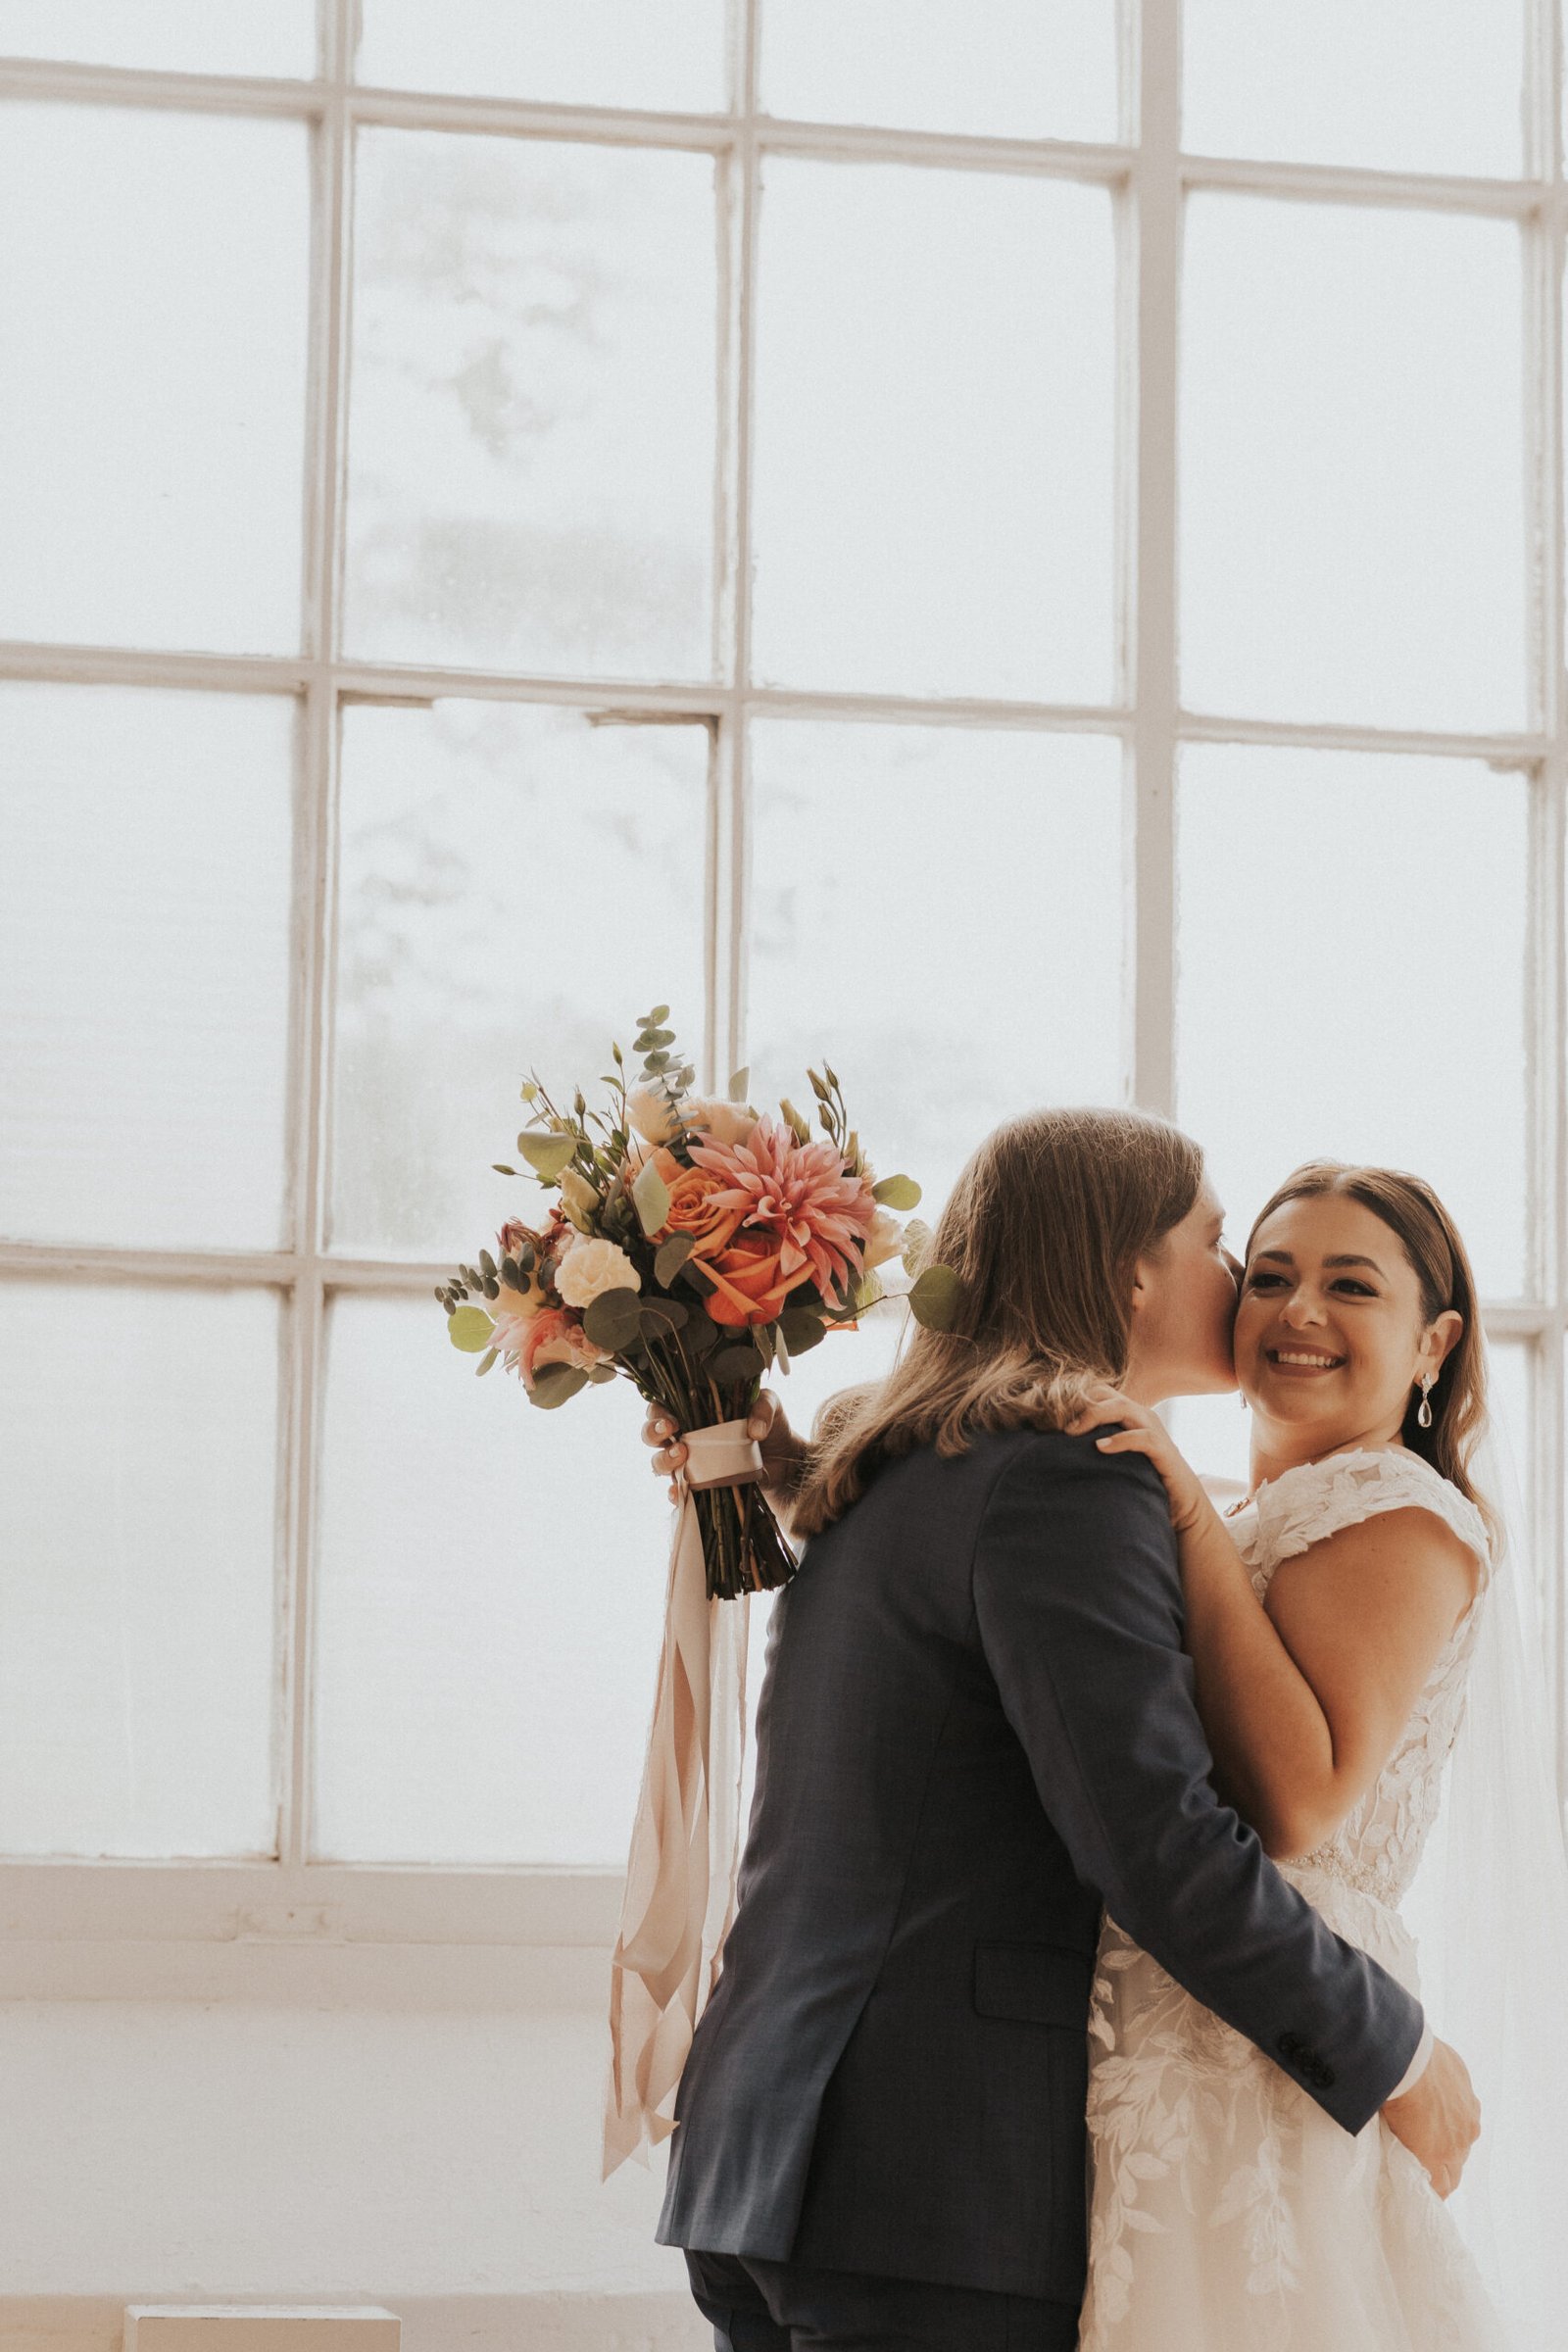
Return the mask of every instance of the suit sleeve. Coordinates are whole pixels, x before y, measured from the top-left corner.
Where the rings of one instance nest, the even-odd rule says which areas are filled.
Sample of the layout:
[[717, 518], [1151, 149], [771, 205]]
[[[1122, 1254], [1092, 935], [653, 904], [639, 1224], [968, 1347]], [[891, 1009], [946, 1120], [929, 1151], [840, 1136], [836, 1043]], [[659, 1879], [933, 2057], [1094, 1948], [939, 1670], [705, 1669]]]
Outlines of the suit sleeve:
[[1188, 1991], [1243, 2034], [1350, 2132], [1363, 2128], [1406, 2074], [1423, 2033], [1421, 2005], [1369, 1957], [1337, 1936], [1268, 1860], [1256, 1836], [1213, 1790], [1211, 1760], [1195, 1703], [1193, 1665], [1181, 1646], [1184, 1604], [1164, 1488], [1143, 1456], [1098, 1454], [1090, 1439], [1035, 1441], [1012, 1459], [993, 1487], [977, 1542], [972, 1580], [979, 1636], [1008, 1719], [1027, 1753], [1042, 1803], [1083, 1882], [1099, 1891], [1109, 1915]]

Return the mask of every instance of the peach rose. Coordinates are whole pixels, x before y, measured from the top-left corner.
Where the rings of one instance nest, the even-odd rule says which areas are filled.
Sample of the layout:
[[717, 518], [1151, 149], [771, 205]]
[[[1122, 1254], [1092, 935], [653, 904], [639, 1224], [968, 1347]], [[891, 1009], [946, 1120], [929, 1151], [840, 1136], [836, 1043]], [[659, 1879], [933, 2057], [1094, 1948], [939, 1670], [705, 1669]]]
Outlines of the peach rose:
[[666, 1221], [652, 1238], [658, 1244], [684, 1233], [693, 1237], [692, 1257], [706, 1261], [728, 1247], [745, 1213], [745, 1204], [715, 1208], [714, 1198], [728, 1190], [728, 1178], [703, 1169], [684, 1167], [662, 1145], [648, 1154], [669, 1192], [670, 1205]]
[[544, 1365], [562, 1363], [588, 1370], [611, 1359], [589, 1340], [578, 1317], [559, 1308], [548, 1308], [534, 1315], [523, 1329], [518, 1348], [518, 1370], [526, 1386], [532, 1387], [535, 1372]]
[[704, 1270], [716, 1286], [705, 1301], [706, 1311], [714, 1324], [742, 1326], [769, 1322], [779, 1313], [791, 1292], [813, 1277], [808, 1261], [787, 1275], [781, 1269], [781, 1255], [785, 1245], [778, 1236], [742, 1232], [721, 1254], [704, 1259]]

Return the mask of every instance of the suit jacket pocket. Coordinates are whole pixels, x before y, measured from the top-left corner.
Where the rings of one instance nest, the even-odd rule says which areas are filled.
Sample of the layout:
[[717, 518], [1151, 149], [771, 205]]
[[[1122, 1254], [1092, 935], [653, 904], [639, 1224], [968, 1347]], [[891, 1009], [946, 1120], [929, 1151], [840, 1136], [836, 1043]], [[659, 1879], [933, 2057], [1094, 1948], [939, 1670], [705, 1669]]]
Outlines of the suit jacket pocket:
[[978, 2014], [1086, 2031], [1093, 1973], [1091, 1956], [1065, 1946], [1043, 1943], [983, 1942], [974, 1947], [973, 2003]]

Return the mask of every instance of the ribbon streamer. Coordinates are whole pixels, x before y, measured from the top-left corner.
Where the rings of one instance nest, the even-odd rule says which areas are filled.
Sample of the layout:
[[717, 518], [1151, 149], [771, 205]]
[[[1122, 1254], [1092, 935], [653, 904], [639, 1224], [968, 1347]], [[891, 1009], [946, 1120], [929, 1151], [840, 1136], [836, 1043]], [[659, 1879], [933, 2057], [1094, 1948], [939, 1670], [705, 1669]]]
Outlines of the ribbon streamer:
[[717, 1980], [720, 1955], [734, 1913], [739, 1840], [749, 1599], [710, 1600], [693, 1488], [748, 1483], [760, 1476], [760, 1454], [738, 1420], [685, 1433], [688, 1459], [671, 1549], [665, 1619], [651, 1735], [632, 1838], [617, 1943], [612, 1957], [610, 2011], [611, 2056], [605, 2103], [602, 2179], [671, 2135], [675, 2093], [698, 2021]]

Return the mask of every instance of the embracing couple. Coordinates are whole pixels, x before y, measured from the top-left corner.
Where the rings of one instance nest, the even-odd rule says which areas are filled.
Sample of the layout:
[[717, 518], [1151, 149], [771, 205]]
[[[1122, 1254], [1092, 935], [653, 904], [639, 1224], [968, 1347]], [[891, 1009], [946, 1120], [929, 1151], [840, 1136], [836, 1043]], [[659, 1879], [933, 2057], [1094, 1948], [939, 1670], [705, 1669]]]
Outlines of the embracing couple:
[[[1425, 2020], [1401, 1903], [1436, 1813], [1494, 1559], [1495, 1520], [1469, 1468], [1485, 1416], [1483, 1344], [1465, 1247], [1431, 1189], [1402, 1172], [1313, 1162], [1279, 1188], [1236, 1262], [1199, 1147], [1166, 1122], [1132, 1110], [1038, 1110], [999, 1127], [968, 1160], [931, 1245], [962, 1282], [954, 1329], [915, 1329], [887, 1379], [829, 1401], [808, 1446], [762, 1397], [763, 1462], [804, 1557], [773, 1607], [738, 1911], [682, 2077], [659, 2240], [680, 2247], [720, 2352], [1230, 2352], [1275, 2345], [1300, 2352], [1493, 2352], [1505, 2338], [1446, 2200], [1481, 2129], [1468, 2071]], [[1252, 1414], [1251, 1492], [1224, 1515], [1168, 1439], [1154, 1405], [1240, 1387]], [[680, 1472], [679, 1433], [651, 1420], [658, 1469]]]

